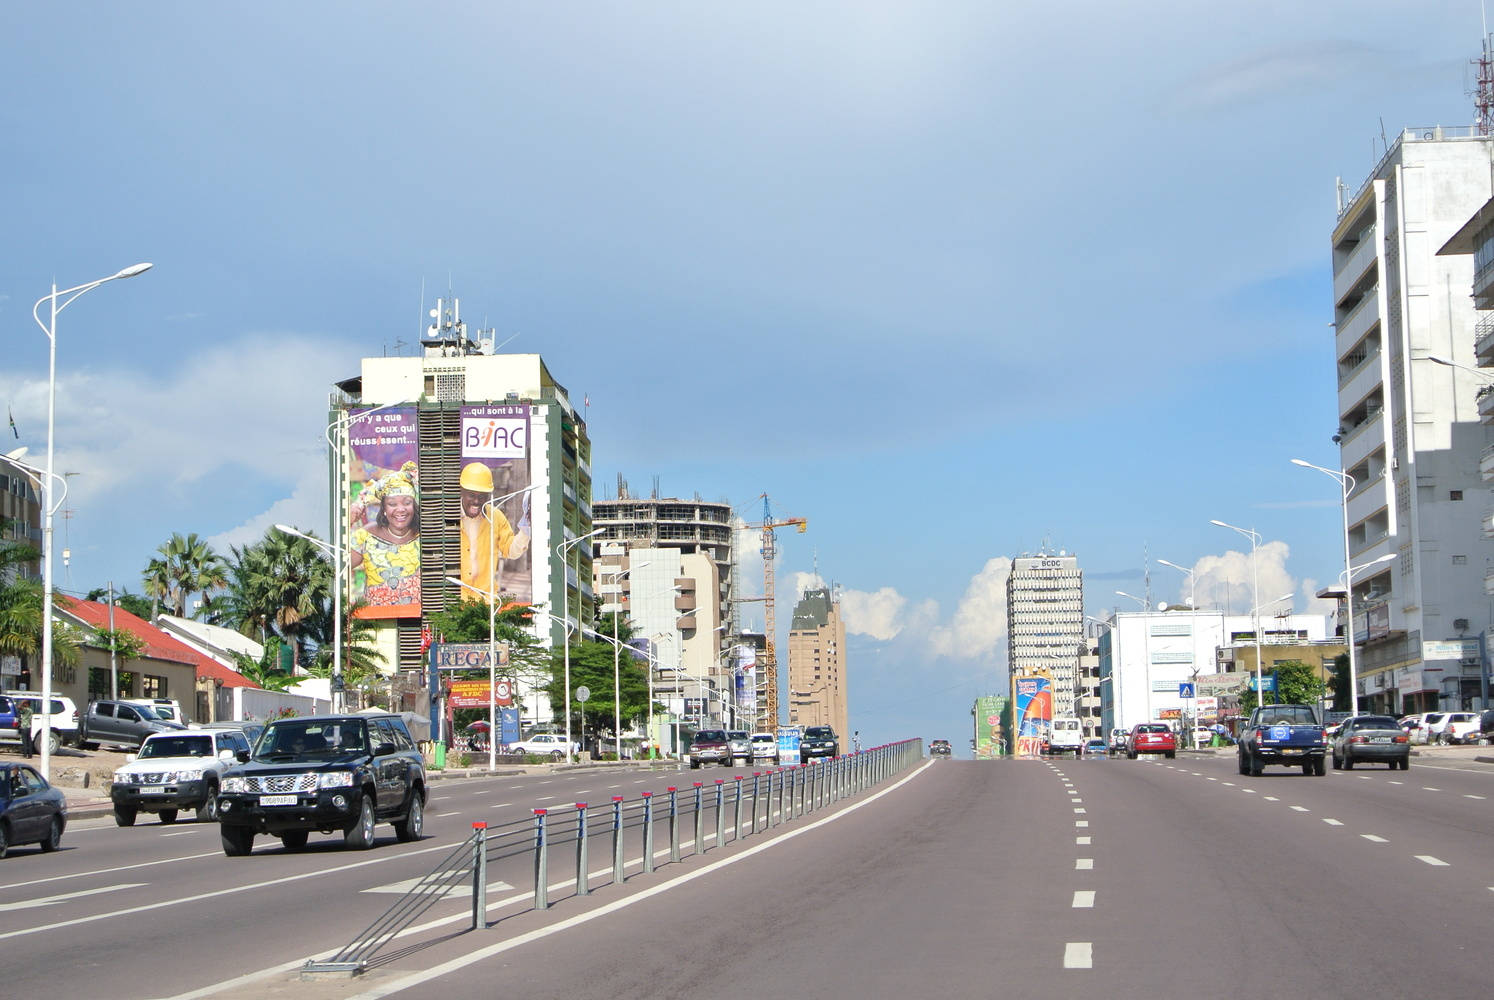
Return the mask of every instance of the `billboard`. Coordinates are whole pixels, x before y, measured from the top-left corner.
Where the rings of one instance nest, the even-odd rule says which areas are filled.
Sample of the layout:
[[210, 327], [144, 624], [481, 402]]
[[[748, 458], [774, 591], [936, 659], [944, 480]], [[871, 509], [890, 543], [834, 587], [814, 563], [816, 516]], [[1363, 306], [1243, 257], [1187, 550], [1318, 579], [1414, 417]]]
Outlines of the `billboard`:
[[417, 413], [415, 407], [397, 407], [354, 413], [348, 424], [349, 484], [346, 530], [352, 599], [366, 604], [356, 612], [356, 617], [377, 619], [419, 617], [421, 608], [420, 577]]
[[[448, 696], [448, 707], [452, 709], [473, 708], [487, 708], [490, 703], [490, 690], [489, 681], [485, 680], [453, 680], [450, 684]], [[513, 691], [511, 681], [500, 677], [492, 687], [492, 704], [508, 707], [513, 704]]]
[[751, 645], [739, 644], [734, 649], [731, 657], [736, 704], [740, 714], [751, 716], [757, 712], [756, 677], [756, 650]]
[[533, 600], [532, 563], [529, 547], [532, 533], [530, 515], [532, 481], [529, 456], [530, 412], [528, 404], [490, 404], [463, 406], [460, 411], [461, 443], [459, 544], [461, 581], [478, 594], [510, 595], [516, 602], [527, 603]]
[[1053, 715], [1053, 699], [1050, 677], [1039, 676], [1017, 676], [1012, 679], [1013, 697], [1014, 754], [1021, 756], [1037, 756], [1041, 754], [1041, 743], [1046, 739]]
[[1004, 754], [1004, 743], [1002, 727], [1002, 718], [1007, 708], [1008, 698], [1001, 696], [982, 696], [976, 700], [973, 712], [975, 723], [975, 734], [974, 755], [976, 759], [994, 759]]

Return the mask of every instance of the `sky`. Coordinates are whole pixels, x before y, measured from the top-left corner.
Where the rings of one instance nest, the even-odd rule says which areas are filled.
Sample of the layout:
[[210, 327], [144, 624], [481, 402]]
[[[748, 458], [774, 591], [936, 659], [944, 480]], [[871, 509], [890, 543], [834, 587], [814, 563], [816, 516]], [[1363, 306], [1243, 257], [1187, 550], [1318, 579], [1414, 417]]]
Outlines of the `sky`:
[[412, 352], [435, 296], [455, 292], [471, 325], [494, 328], [506, 351], [540, 354], [574, 399], [588, 398], [595, 498], [613, 498], [620, 475], [634, 492], [730, 501], [746, 519], [807, 517], [806, 533], [780, 532], [776, 567], [781, 627], [804, 585], [837, 587], [847, 621], [850, 718], [865, 743], [945, 737], [967, 754], [974, 698], [1005, 689], [1004, 579], [1012, 557], [1044, 550], [1078, 555], [1091, 616], [1141, 606], [1114, 593], [1250, 610], [1251, 542], [1211, 518], [1259, 531], [1260, 599], [1292, 592], [1296, 612], [1325, 610], [1312, 596], [1344, 570], [1338, 483], [1289, 460], [1338, 467], [1330, 243], [1337, 183], [1357, 191], [1402, 127], [1469, 125], [1482, 16], [1475, 2], [1017, 4], [825, 0], [818, 3], [302, 3], [3, 6], [0, 10], [1, 163], [0, 395], [30, 461], [45, 462], [49, 354], [33, 302], [144, 260], [152, 271], [90, 291], [58, 316], [55, 458], [70, 487], [57, 523], [58, 588], [79, 594], [110, 581], [139, 593], [142, 568], [171, 533], [198, 532], [225, 552], [282, 520], [326, 530], [325, 416], [330, 388], [368, 356]]

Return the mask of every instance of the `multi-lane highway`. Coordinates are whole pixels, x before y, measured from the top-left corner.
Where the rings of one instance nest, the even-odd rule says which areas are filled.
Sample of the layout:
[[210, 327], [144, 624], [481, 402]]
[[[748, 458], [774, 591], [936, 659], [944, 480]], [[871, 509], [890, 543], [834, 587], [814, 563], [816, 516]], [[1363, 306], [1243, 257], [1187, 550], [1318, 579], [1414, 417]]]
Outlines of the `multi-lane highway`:
[[437, 782], [424, 841], [400, 845], [385, 826], [373, 852], [344, 851], [338, 838], [313, 837], [310, 849], [292, 854], [263, 838], [251, 858], [225, 859], [214, 826], [188, 823], [118, 829], [107, 819], [75, 822], [57, 855], [20, 849], [0, 865], [0, 978], [5, 996], [108, 995], [115, 997], [362, 997], [509, 993], [582, 999], [694, 995], [707, 985], [712, 996], [1152, 997], [1194, 990], [1245, 996], [1310, 991], [1315, 995], [1472, 995], [1487, 988], [1483, 941], [1494, 896], [1494, 768], [1464, 755], [1415, 760], [1408, 773], [1368, 767], [1314, 778], [1278, 769], [1258, 778], [1239, 776], [1231, 755], [1182, 754], [1175, 760], [927, 761], [858, 796], [699, 855], [687, 841], [683, 861], [669, 864], [663, 834], [655, 873], [631, 864], [625, 885], [613, 886], [607, 851], [592, 848], [592, 894], [576, 897], [568, 858], [551, 859], [549, 910], [530, 908], [532, 861], [512, 858], [489, 871], [488, 927], [470, 932], [470, 898], [440, 902], [357, 978], [301, 981], [294, 970], [350, 940], [480, 820], [496, 824], [585, 801], [595, 804], [725, 775], [729, 772], [581, 770], [552, 775]]

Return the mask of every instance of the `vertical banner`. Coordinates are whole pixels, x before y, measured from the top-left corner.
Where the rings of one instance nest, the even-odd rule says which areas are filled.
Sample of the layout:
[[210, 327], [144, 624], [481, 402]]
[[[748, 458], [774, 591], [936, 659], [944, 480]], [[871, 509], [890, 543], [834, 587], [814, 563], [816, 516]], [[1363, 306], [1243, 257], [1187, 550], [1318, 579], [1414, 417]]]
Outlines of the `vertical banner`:
[[1052, 719], [1052, 694], [1049, 678], [1040, 676], [1017, 676], [1012, 680], [1014, 704], [1013, 723], [1015, 743], [1014, 754], [1020, 756], [1040, 756], [1041, 745]]
[[353, 599], [367, 604], [355, 616], [363, 618], [403, 618], [420, 616], [419, 503], [416, 464], [418, 453], [417, 411], [412, 407], [397, 407], [353, 416], [348, 428], [349, 458], [348, 532]]
[[756, 680], [756, 650], [752, 646], [743, 644], [736, 647], [733, 654], [735, 691], [738, 712], [752, 718], [757, 711]]
[[525, 404], [465, 406], [461, 409], [460, 532], [460, 569], [462, 581], [479, 594], [510, 595], [516, 602], [527, 603], [533, 599], [530, 519], [531, 493], [523, 491], [532, 485], [529, 458], [529, 407]]
[[1002, 726], [1002, 716], [1007, 706], [1007, 698], [999, 696], [982, 696], [976, 700], [973, 714], [975, 721], [975, 737], [974, 756], [978, 759], [995, 759], [1004, 753]]

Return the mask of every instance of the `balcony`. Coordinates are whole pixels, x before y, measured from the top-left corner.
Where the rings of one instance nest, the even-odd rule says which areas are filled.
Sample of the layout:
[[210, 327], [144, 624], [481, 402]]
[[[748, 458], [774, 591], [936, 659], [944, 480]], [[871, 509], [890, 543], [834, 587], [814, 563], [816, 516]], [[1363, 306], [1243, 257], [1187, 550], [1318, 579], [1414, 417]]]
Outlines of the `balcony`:
[[1370, 291], [1337, 325], [1336, 348], [1336, 357], [1342, 357], [1349, 353], [1380, 321], [1379, 302], [1379, 290], [1377, 288]]
[[1383, 383], [1382, 360], [1382, 353], [1376, 349], [1340, 383], [1340, 400], [1356, 403], [1368, 396]]
[[1364, 275], [1366, 271], [1375, 266], [1377, 258], [1378, 227], [1372, 224], [1360, 232], [1358, 245], [1351, 251], [1342, 267], [1334, 275], [1334, 302], [1340, 302]]
[[1494, 424], [1494, 384], [1482, 386], [1478, 392], [1477, 399], [1480, 422], [1484, 424]]
[[1484, 314], [1477, 322], [1475, 328], [1475, 354], [1477, 362], [1480, 367], [1494, 366], [1494, 314]]
[[1480, 470], [1482, 477], [1485, 481], [1489, 481], [1494, 478], [1494, 444], [1491, 444], [1484, 449], [1481, 457]]

